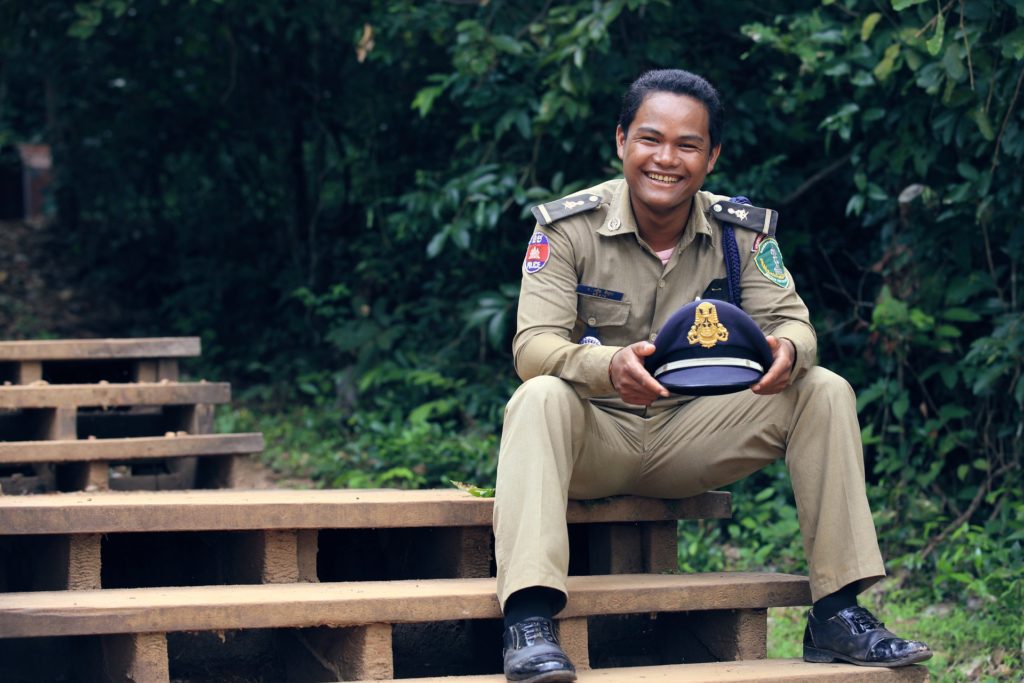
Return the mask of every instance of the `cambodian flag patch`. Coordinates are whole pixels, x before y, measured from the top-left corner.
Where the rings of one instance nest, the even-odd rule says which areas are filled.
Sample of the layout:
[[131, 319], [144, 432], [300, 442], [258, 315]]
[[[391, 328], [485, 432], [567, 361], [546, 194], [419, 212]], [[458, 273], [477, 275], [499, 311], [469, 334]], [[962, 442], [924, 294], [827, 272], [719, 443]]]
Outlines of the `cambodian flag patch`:
[[548, 262], [550, 250], [549, 243], [547, 236], [537, 230], [532, 236], [529, 242], [523, 267], [526, 273], [535, 273], [541, 270]]

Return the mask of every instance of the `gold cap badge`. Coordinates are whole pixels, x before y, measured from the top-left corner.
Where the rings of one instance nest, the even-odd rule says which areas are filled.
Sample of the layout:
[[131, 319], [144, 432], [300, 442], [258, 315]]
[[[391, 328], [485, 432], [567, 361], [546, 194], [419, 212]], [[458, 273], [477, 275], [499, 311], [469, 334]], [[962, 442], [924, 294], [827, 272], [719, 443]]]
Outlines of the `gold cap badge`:
[[687, 340], [692, 346], [698, 343], [705, 348], [713, 348], [719, 341], [724, 342], [728, 340], [729, 333], [726, 327], [719, 322], [715, 305], [707, 302], [702, 302], [695, 308], [695, 320], [688, 333]]

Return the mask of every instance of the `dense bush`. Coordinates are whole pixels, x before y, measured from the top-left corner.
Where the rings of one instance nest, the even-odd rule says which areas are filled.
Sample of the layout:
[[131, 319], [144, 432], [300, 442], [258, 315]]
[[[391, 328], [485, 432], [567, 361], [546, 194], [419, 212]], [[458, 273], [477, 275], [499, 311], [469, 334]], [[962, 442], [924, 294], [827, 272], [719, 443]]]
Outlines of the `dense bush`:
[[[895, 573], [924, 600], [952, 600], [963, 594], [998, 626], [998, 646], [1019, 664], [1024, 522], [1021, 467], [1024, 335], [1021, 308], [1023, 104], [1024, 6], [1019, 0], [758, 2], [672, 3], [649, 0], [572, 0], [565, 2], [248, 2], [132, 0], [14, 1], [3, 4], [0, 144], [39, 138], [55, 146], [60, 245], [89, 286], [114, 298], [126, 314], [108, 334], [202, 334], [205, 372], [234, 380], [250, 408], [221, 419], [266, 429], [272, 457], [329, 485], [437, 486], [452, 476], [489, 484], [504, 401], [515, 385], [508, 352], [522, 251], [531, 228], [527, 207], [617, 173], [612, 136], [620, 92], [645, 67], [680, 66], [704, 73], [720, 86], [730, 111], [722, 158], [707, 188], [746, 195], [781, 212], [780, 240], [819, 330], [821, 361], [847, 377], [858, 391], [870, 490], [883, 547]], [[684, 528], [680, 562], [689, 567], [755, 565], [800, 568], [801, 556], [785, 470], [778, 465], [736, 486], [735, 520]]]

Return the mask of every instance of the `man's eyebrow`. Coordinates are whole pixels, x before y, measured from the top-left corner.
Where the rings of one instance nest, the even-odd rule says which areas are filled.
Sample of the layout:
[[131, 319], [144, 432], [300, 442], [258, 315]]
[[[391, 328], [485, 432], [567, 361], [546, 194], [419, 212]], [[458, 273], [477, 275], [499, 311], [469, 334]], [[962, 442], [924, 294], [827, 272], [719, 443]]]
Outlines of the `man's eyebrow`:
[[[647, 126], [638, 126], [636, 129], [637, 134], [642, 133], [652, 134], [660, 137], [664, 134], [659, 130], [655, 128]], [[705, 138], [701, 135], [697, 134], [689, 134], [678, 136], [677, 141], [687, 141], [704, 142]]]

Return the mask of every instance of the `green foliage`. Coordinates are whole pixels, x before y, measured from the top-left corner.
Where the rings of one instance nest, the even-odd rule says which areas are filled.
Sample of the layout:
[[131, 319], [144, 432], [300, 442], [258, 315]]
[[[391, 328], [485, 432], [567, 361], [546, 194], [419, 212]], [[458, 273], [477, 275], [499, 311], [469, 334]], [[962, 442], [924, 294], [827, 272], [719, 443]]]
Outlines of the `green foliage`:
[[[0, 141], [45, 140], [53, 144], [62, 252], [82, 274], [83, 286], [116, 293], [125, 320], [108, 334], [202, 334], [201, 374], [231, 378], [261, 417], [242, 409], [230, 417], [267, 433], [269, 461], [329, 485], [446, 486], [448, 479], [491, 483], [503, 403], [515, 385], [509, 351], [522, 250], [532, 228], [527, 207], [617, 174], [613, 132], [622, 89], [646, 67], [679, 66], [702, 72], [719, 85], [728, 108], [724, 152], [706, 187], [780, 209], [782, 247], [816, 320], [821, 361], [847, 378], [858, 392], [870, 495], [885, 556], [917, 600], [951, 601], [966, 591], [992, 621], [1001, 661], [1017, 661], [991, 598], [1021, 614], [1019, 587], [1024, 403], [1020, 205], [1024, 205], [1023, 4], [1001, 0], [942, 2], [845, 0], [730, 3], [730, 7], [649, 0], [572, 0], [560, 3], [270, 2], [91, 0], [72, 3], [16, 0], [0, 8]], [[725, 523], [682, 524], [681, 565], [687, 569], [766, 566], [795, 570], [803, 563], [784, 467], [780, 464], [734, 486], [736, 516]]]

